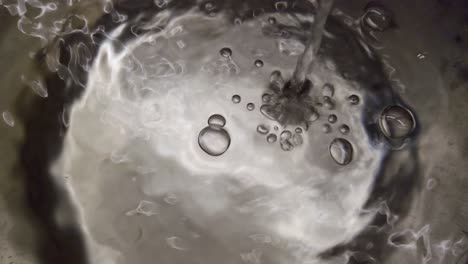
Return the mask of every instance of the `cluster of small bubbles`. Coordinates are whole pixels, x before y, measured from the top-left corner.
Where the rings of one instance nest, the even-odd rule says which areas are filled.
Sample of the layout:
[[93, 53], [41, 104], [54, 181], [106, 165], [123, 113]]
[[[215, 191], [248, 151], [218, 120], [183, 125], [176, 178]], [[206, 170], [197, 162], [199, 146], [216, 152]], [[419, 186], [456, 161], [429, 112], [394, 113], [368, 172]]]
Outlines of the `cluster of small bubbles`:
[[276, 24], [277, 22], [276, 18], [272, 17], [269, 17], [268, 19], [268, 23], [272, 25]]
[[269, 134], [266, 138], [267, 142], [270, 143], [275, 143], [277, 140], [277, 135], [272, 133], [273, 134]]
[[266, 93], [262, 95], [262, 100], [264, 103], [268, 103], [270, 102], [272, 98], [271, 94], [268, 94]]
[[334, 94], [335, 90], [333, 85], [328, 83], [327, 83], [323, 86], [322, 91], [322, 95], [325, 97], [330, 97], [330, 98], [334, 96]]
[[232, 56], [232, 50], [230, 49], [231, 48], [225, 47], [223, 48], [219, 51], [220, 55], [226, 58], [228, 58]]
[[253, 111], [255, 108], [255, 104], [253, 103], [248, 103], [246, 106], [247, 110], [249, 111]]
[[370, 3], [366, 8], [365, 14], [363, 16], [361, 22], [364, 26], [372, 30], [379, 31], [384, 31], [391, 26], [393, 17], [391, 12], [381, 5]]
[[330, 145], [329, 150], [330, 155], [334, 161], [338, 164], [343, 166], [348, 164], [352, 161], [353, 155], [353, 148], [351, 144], [348, 140], [341, 138], [337, 138], [332, 141]]
[[348, 98], [349, 101], [351, 105], [358, 105], [360, 101], [360, 100], [359, 96], [355, 95], [350, 95]]
[[415, 127], [415, 120], [413, 114], [407, 109], [400, 106], [390, 106], [384, 109], [384, 110], [381, 114], [379, 123], [381, 131], [383, 132], [386, 137], [394, 139], [399, 139], [407, 137], [414, 131]]
[[326, 108], [330, 110], [334, 109], [335, 105], [332, 99], [328, 96], [324, 96], [323, 99], [323, 104]]
[[199, 133], [198, 140], [199, 145], [203, 151], [212, 156], [219, 156], [226, 152], [230, 145], [231, 139], [229, 134], [223, 127], [225, 126], [226, 122], [225, 118], [220, 115], [216, 114], [211, 116], [208, 120], [208, 127], [206, 127]]
[[254, 65], [258, 68], [260, 68], [264, 66], [264, 62], [262, 60], [258, 59], [256, 61], [255, 59]]
[[332, 130], [331, 126], [328, 124], [324, 124], [323, 123], [322, 128], [323, 133], [327, 134], [331, 132]]
[[342, 133], [344, 135], [348, 134], [350, 130], [349, 126], [345, 124], [344, 124], [340, 126], [339, 129], [340, 133]]
[[8, 111], [4, 111], [2, 114], [3, 119], [6, 124], [11, 127], [13, 127], [15, 125], [15, 121], [12, 114]]
[[266, 125], [260, 124], [262, 125], [258, 125], [257, 128], [257, 132], [260, 134], [265, 135], [269, 133], [269, 129]]
[[329, 114], [328, 121], [329, 123], [333, 124], [337, 122], [337, 116], [335, 114], [331, 114], [330, 116]]
[[288, 130], [284, 130], [280, 135], [280, 145], [282, 150], [285, 151], [291, 151], [294, 147], [293, 143], [289, 140], [292, 138], [292, 133]]
[[238, 95], [233, 95], [232, 98], [232, 102], [235, 104], [239, 104], [241, 101], [241, 97]]

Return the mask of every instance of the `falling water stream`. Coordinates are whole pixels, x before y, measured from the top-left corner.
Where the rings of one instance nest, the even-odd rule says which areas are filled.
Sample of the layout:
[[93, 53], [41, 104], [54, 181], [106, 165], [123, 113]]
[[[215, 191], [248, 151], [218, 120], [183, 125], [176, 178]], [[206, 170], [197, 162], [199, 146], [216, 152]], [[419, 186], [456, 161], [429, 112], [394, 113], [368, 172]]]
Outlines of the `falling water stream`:
[[298, 60], [291, 82], [293, 87], [301, 87], [305, 80], [310, 68], [313, 64], [316, 57], [321, 44], [325, 26], [328, 17], [332, 9], [333, 4], [334, 0], [324, 0], [320, 2], [319, 7], [310, 31], [310, 35], [307, 42], [304, 52]]

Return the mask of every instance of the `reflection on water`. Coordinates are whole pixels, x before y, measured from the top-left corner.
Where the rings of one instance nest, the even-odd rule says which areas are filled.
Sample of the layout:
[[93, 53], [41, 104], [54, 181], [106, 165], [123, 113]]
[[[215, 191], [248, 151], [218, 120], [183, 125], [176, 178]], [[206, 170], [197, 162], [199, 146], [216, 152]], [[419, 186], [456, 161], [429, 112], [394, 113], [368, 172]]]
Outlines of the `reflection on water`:
[[[434, 222], [414, 221], [420, 213], [416, 194], [426, 195], [419, 186], [433, 164], [421, 151], [424, 146], [427, 120], [417, 101], [408, 101], [395, 87], [394, 73], [380, 55], [385, 33], [395, 26], [393, 14], [385, 6], [370, 4], [355, 18], [335, 8], [328, 20], [316, 1], [260, 1], [256, 2], [212, 1], [188, 4], [183, 1], [106, 2], [102, 9], [105, 13], [94, 25], [81, 16], [66, 16], [51, 22], [42, 18], [75, 2], [42, 4], [37, 1], [3, 3], [10, 13], [20, 15], [19, 29], [25, 34], [38, 38], [44, 48], [34, 57], [48, 73], [41, 74], [42, 79], [20, 78], [37, 96], [19, 116], [5, 109], [2, 117], [8, 126], [25, 125], [25, 141], [22, 145], [21, 158], [31, 205], [43, 233], [38, 236], [38, 261], [42, 263], [154, 263], [202, 262], [207, 263], [356, 263], [391, 262], [399, 257], [412, 263], [428, 263], [446, 259], [455, 260], [460, 254], [448, 254], [460, 237], [445, 237], [445, 244], [434, 238], [430, 230], [440, 230]], [[311, 45], [316, 29], [324, 26], [322, 45]], [[422, 187], [432, 192], [438, 188], [433, 178]], [[38, 8], [39, 13], [30, 17], [31, 7]], [[303, 51], [314, 59], [304, 61]]]

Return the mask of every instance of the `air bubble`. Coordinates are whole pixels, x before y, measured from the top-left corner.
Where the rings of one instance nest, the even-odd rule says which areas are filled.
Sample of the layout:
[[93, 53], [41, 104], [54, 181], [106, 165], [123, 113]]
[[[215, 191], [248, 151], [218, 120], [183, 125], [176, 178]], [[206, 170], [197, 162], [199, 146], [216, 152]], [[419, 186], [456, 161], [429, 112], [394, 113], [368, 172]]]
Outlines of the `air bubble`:
[[265, 135], [269, 133], [269, 128], [265, 125], [258, 125], [257, 128], [257, 132], [260, 134]]
[[348, 134], [350, 130], [349, 126], [345, 124], [341, 125], [339, 129], [340, 133], [342, 133], [344, 135]]
[[311, 114], [309, 118], [309, 121], [312, 122], [313, 122], [319, 119], [319, 117], [320, 117], [318, 113], [314, 110]]
[[247, 110], [249, 111], [253, 111], [255, 108], [255, 104], [253, 103], [248, 103], [246, 106]]
[[333, 97], [334, 95], [335, 89], [334, 91], [334, 86], [328, 83], [324, 85], [322, 89], [322, 95], [325, 96], [329, 97]]
[[353, 156], [353, 148], [350, 142], [345, 139], [341, 138], [335, 138], [330, 145], [329, 150], [330, 155], [337, 164], [341, 165], [345, 165], [349, 164], [352, 160]]
[[275, 8], [276, 10], [282, 12], [280, 11], [285, 11], [287, 9], [288, 5], [286, 1], [280, 1], [275, 3]]
[[295, 132], [298, 133], [303, 133], [303, 129], [299, 127], [295, 129]]
[[6, 124], [11, 127], [14, 127], [15, 123], [15, 121], [12, 114], [8, 111], [4, 111], [2, 114], [3, 119]]
[[238, 95], [233, 95], [232, 98], [232, 102], [236, 104], [240, 103], [241, 101], [241, 97]]
[[333, 124], [337, 122], [337, 116], [335, 114], [331, 114], [330, 116], [329, 114], [328, 121], [328, 122]]
[[280, 118], [281, 113], [279, 109], [272, 105], [269, 105], [265, 104], [260, 107], [260, 111], [262, 115], [271, 120], [278, 120], [279, 116]]
[[282, 89], [284, 86], [285, 81], [284, 80], [282, 76], [281, 72], [276, 70], [275, 72], [274, 70], [270, 76], [270, 82], [272, 86], [278, 89]]
[[291, 138], [292, 136], [292, 135], [291, 131], [287, 130], [283, 131], [280, 135], [280, 139], [283, 140], [287, 140]]
[[258, 68], [264, 67], [263, 66], [264, 64], [262, 60], [256, 60], [254, 63], [254, 65]]
[[232, 56], [232, 50], [230, 48], [224, 47], [226, 48], [222, 48], [220, 51], [220, 55], [226, 58], [228, 58]]
[[322, 132], [326, 133], [326, 134], [331, 132], [331, 130], [332, 130], [330, 125], [328, 124], [323, 124], [322, 128]]
[[350, 95], [348, 98], [349, 101], [351, 105], [358, 105], [360, 101], [360, 98], [356, 95]]
[[415, 121], [412, 113], [408, 110], [402, 107], [398, 106], [388, 106], [382, 113], [380, 117], [380, 128], [386, 137], [393, 138], [393, 139], [404, 138], [410, 135], [414, 131], [415, 127]]
[[334, 109], [335, 105], [331, 98], [328, 96], [324, 96], [323, 98], [324, 102], [323, 104], [326, 108], [330, 110]]
[[277, 22], [276, 18], [272, 17], [269, 17], [268, 19], [268, 23], [272, 25], [276, 24]]
[[380, 31], [384, 31], [390, 27], [392, 22], [392, 16], [391, 12], [382, 6], [380, 5], [370, 4], [366, 9], [366, 11], [362, 19], [362, 22], [364, 25], [372, 30]]
[[203, 151], [212, 156], [219, 156], [226, 152], [230, 145], [231, 139], [229, 134], [223, 127], [226, 122], [224, 117], [220, 115], [212, 115], [209, 119], [208, 124], [209, 122], [210, 126], [204, 128], [200, 133], [198, 137], [198, 141], [199, 145]]
[[226, 122], [226, 120], [223, 116], [218, 114], [213, 114], [215, 115], [210, 116], [208, 120], [208, 125], [211, 126], [217, 127], [221, 128], [225, 126]]
[[292, 142], [295, 146], [299, 146], [303, 144], [303, 136], [302, 138], [301, 134], [295, 133], [297, 134], [294, 134], [292, 138]]
[[264, 103], [268, 103], [271, 102], [272, 97], [271, 95], [266, 93], [267, 94], [263, 94], [262, 96], [262, 100]]
[[294, 146], [291, 142], [290, 140], [281, 140], [280, 143], [281, 149], [284, 151], [291, 151], [294, 147]]
[[269, 134], [266, 139], [268, 143], [275, 143], [277, 140], [277, 135], [273, 134]]
[[214, 7], [213, 3], [209, 2], [207, 2], [204, 6], [205, 10], [210, 11], [211, 11], [215, 8]]

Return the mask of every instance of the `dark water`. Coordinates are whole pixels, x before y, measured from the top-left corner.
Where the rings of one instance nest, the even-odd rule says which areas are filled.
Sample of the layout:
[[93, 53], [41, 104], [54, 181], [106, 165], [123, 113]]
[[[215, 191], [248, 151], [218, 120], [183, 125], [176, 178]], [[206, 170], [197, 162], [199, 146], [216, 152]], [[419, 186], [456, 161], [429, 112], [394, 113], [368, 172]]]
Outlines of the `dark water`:
[[[437, 208], [444, 216], [428, 217], [430, 196], [443, 197], [462, 192], [462, 174], [449, 174], [459, 186], [442, 188], [448, 181], [430, 176], [432, 171], [442, 170], [434, 159], [444, 160], [447, 155], [463, 161], [463, 143], [448, 154], [428, 145], [452, 131], [428, 124], [443, 120], [442, 110], [429, 113], [433, 103], [443, 110], [447, 91], [416, 89], [426, 81], [416, 73], [414, 82], [395, 75], [395, 69], [405, 64], [392, 65], [406, 50], [403, 45], [394, 56], [384, 44], [399, 31], [398, 18], [389, 7], [374, 3], [363, 5], [356, 16], [346, 3], [333, 2], [285, 1], [216, 1], [188, 2], [175, 0], [108, 3], [98, 8], [97, 21], [77, 14], [78, 3], [1, 2], [11, 15], [18, 15], [17, 28], [31, 39], [37, 39], [41, 49], [30, 55], [39, 71], [36, 75], [17, 76], [37, 97], [20, 96], [18, 111], [6, 110], [2, 114], [8, 129], [24, 127], [17, 165], [24, 177], [24, 194], [36, 239], [30, 248], [32, 263], [175, 263], [183, 262], [236, 263], [463, 263], [465, 214]], [[464, 208], [464, 195], [437, 202], [440, 206]], [[444, 219], [456, 219], [455, 229], [443, 228]], [[5, 243], [7, 248], [21, 248], [21, 244], [12, 239]], [[10, 237], [22, 232], [10, 226]], [[424, 100], [414, 100], [425, 93], [431, 94]], [[420, 69], [414, 62], [407, 71]], [[417, 60], [429, 56], [418, 52]], [[53, 14], [62, 9], [65, 15]]]

